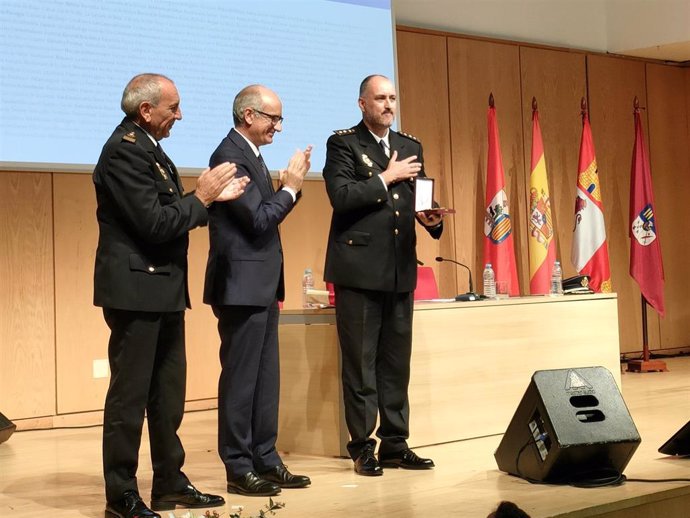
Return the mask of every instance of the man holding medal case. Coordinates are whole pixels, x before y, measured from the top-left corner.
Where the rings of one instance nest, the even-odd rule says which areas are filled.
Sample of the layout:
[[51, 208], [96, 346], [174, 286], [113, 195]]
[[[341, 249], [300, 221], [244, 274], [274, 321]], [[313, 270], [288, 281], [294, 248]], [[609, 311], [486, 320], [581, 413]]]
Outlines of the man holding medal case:
[[[435, 239], [441, 238], [443, 210], [415, 205], [415, 178], [425, 178], [421, 143], [411, 135], [390, 130], [395, 118], [397, 97], [394, 85], [383, 75], [371, 75], [361, 82], [358, 102], [363, 119], [356, 127], [337, 131], [327, 141], [327, 155], [323, 176], [333, 211], [325, 265], [325, 282], [334, 283], [337, 327], [342, 356], [342, 374], [346, 420], [351, 439], [347, 446], [357, 474], [369, 476], [383, 475], [383, 467], [397, 467], [407, 469], [429, 469], [435, 467], [432, 460], [418, 457], [407, 445], [409, 434], [409, 411], [408, 392], [412, 338], [413, 297], [417, 276], [415, 220]], [[381, 439], [377, 458], [374, 454], [376, 442], [372, 437], [378, 416], [381, 421], [376, 435]]]

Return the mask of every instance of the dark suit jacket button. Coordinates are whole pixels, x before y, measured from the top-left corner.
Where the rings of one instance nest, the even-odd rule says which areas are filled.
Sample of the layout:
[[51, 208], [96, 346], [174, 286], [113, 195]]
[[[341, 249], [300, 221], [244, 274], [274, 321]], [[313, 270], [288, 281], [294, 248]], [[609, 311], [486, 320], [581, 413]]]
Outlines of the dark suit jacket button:
[[396, 192], [394, 195], [393, 193], [393, 197], [395, 200], [399, 199], [399, 196]]
[[350, 239], [351, 240], [348, 240], [347, 244], [350, 245], [354, 244], [352, 243], [354, 242]]
[[149, 272], [154, 272], [155, 270], [154, 266], [149, 266], [148, 269]]

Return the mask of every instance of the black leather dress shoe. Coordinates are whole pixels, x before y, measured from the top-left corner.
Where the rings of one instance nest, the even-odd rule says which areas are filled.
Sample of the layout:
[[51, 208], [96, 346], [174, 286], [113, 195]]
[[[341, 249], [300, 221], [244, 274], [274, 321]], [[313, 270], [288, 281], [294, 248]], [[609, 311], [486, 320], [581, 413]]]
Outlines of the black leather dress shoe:
[[261, 478], [254, 472], [250, 472], [240, 477], [238, 477], [227, 482], [227, 492], [248, 496], [271, 496], [278, 495], [281, 491], [280, 486]]
[[281, 464], [268, 471], [259, 473], [259, 477], [282, 488], [304, 488], [310, 485], [311, 481], [309, 477], [302, 475], [295, 475], [289, 472], [287, 468], [284, 464]]
[[151, 504], [151, 508], [155, 510], [174, 510], [178, 506], [182, 508], [198, 508], [215, 507], [223, 505], [226, 501], [220, 496], [203, 493], [197, 490], [193, 485], [189, 484], [183, 491], [159, 496], [152, 495]]
[[373, 447], [369, 446], [364, 448], [358, 457], [354, 460], [354, 469], [357, 474], [365, 476], [378, 476], [383, 475], [383, 470], [375, 456]]
[[113, 502], [107, 502], [105, 511], [106, 517], [125, 518], [162, 518], [159, 514], [154, 512], [146, 506], [136, 491], [129, 490], [125, 492], [120, 500]]
[[382, 466], [387, 467], [408, 469], [417, 470], [432, 469], [435, 465], [433, 460], [417, 456], [410, 448], [395, 452], [383, 455], [379, 454], [379, 460]]

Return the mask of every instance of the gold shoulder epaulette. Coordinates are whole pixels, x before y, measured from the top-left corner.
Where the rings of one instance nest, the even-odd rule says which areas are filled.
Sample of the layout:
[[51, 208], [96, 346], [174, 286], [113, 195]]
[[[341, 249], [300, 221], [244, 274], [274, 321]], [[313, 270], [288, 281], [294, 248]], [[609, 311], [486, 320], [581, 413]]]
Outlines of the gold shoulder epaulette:
[[400, 135], [408, 138], [416, 142], [420, 143], [419, 139], [416, 137], [408, 133], [402, 132], [398, 132], [399, 134]]
[[351, 128], [347, 129], [344, 129], [334, 130], [334, 133], [340, 136], [354, 134], [355, 132], [355, 128]]
[[122, 140], [125, 141], [132, 143], [136, 143], [136, 135], [134, 131], [133, 131], [126, 134], [122, 137]]

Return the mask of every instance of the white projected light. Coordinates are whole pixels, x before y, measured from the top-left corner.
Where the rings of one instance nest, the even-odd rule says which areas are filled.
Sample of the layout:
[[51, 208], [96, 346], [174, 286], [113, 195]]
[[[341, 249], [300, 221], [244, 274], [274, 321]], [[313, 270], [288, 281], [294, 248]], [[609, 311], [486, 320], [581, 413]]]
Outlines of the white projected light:
[[119, 106], [122, 89], [133, 75], [144, 72], [162, 73], [174, 80], [180, 92], [183, 120], [176, 123], [169, 138], [162, 145], [180, 168], [198, 171], [206, 167], [210, 154], [232, 126], [232, 100], [241, 87], [258, 82], [276, 91], [283, 101], [284, 130], [262, 152], [270, 169], [283, 168], [294, 150], [313, 143], [312, 171], [321, 171], [325, 158], [325, 142], [332, 130], [356, 124], [362, 118], [357, 105], [358, 85], [364, 77], [375, 72], [394, 78], [393, 31], [389, 0], [158, 0], [119, 0], [115, 3], [92, 0], [5, 0], [0, 13], [0, 168], [7, 170], [91, 171], [107, 138], [123, 116]]

